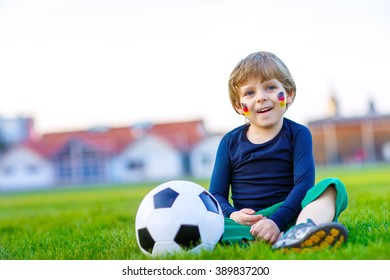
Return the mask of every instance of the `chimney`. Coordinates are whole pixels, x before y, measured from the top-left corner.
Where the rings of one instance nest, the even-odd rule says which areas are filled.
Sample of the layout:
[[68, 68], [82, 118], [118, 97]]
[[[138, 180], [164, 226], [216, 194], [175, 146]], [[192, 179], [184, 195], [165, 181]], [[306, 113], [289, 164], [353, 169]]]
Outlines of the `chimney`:
[[377, 113], [374, 102], [371, 98], [369, 101], [369, 105], [368, 114], [371, 115], [376, 115]]
[[338, 101], [333, 93], [330, 98], [328, 102], [328, 112], [327, 112], [329, 117], [338, 117], [339, 115], [339, 106]]

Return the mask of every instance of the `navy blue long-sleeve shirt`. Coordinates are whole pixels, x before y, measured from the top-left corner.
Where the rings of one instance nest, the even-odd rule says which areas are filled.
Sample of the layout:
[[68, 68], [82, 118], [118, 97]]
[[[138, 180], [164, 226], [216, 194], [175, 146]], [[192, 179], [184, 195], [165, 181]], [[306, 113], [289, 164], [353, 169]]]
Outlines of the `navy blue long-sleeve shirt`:
[[[301, 209], [301, 203], [307, 191], [314, 185], [315, 177], [315, 169], [312, 148], [312, 137], [308, 128], [284, 117], [282, 129], [274, 138], [263, 144], [254, 144], [249, 141], [246, 135], [249, 124], [238, 127], [229, 132], [222, 138], [217, 151], [216, 160], [210, 183], [210, 191], [218, 201], [226, 218], [233, 212], [245, 208], [250, 208], [256, 211], [263, 209], [280, 202], [284, 201], [281, 207], [270, 217], [277, 225], [282, 232], [288, 225], [297, 218]], [[229, 194], [230, 190], [233, 206], [229, 202]]]

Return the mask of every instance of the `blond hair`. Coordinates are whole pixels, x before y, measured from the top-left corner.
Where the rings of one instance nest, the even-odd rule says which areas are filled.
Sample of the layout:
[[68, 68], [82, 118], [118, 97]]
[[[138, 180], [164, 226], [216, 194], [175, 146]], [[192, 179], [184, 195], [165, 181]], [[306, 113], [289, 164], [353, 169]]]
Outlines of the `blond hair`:
[[240, 108], [240, 96], [239, 87], [245, 84], [252, 79], [260, 79], [261, 82], [268, 81], [274, 79], [278, 80], [283, 86], [289, 95], [292, 95], [294, 100], [296, 89], [296, 85], [286, 65], [275, 55], [269, 52], [257, 52], [249, 55], [238, 63], [233, 70], [229, 79], [229, 95], [231, 103], [236, 112], [239, 113], [236, 108]]

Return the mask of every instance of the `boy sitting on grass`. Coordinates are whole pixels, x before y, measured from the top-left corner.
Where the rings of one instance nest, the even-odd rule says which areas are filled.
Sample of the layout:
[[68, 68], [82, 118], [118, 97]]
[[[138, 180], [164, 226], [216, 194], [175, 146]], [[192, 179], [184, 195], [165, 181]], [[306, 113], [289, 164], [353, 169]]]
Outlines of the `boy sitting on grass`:
[[[311, 248], [338, 247], [347, 240], [348, 232], [346, 228], [336, 221], [343, 210], [347, 207], [348, 199], [345, 187], [341, 181], [336, 178], [327, 178], [315, 185], [315, 169], [312, 148], [312, 138], [308, 128], [284, 117], [284, 114], [295, 99], [296, 89], [295, 83], [287, 67], [277, 56], [268, 52], [258, 52], [249, 55], [238, 63], [232, 72], [229, 81], [229, 90], [230, 100], [235, 111], [246, 117], [247, 123], [228, 132], [220, 142], [210, 184], [210, 191], [219, 202], [225, 217], [225, 231], [222, 242], [233, 243], [259, 239], [273, 244], [272, 248], [298, 251]], [[229, 201], [229, 193], [231, 193], [232, 206]]]

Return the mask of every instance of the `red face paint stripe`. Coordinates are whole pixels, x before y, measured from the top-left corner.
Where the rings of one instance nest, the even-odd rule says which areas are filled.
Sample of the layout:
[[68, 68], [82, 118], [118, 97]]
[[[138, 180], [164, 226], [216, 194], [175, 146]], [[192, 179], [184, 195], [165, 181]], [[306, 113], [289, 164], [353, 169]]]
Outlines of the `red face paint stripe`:
[[280, 101], [284, 101], [285, 100], [284, 93], [285, 92], [279, 92], [277, 96], [278, 100]]
[[241, 103], [244, 115], [246, 116], [250, 115], [249, 109], [245, 103]]

